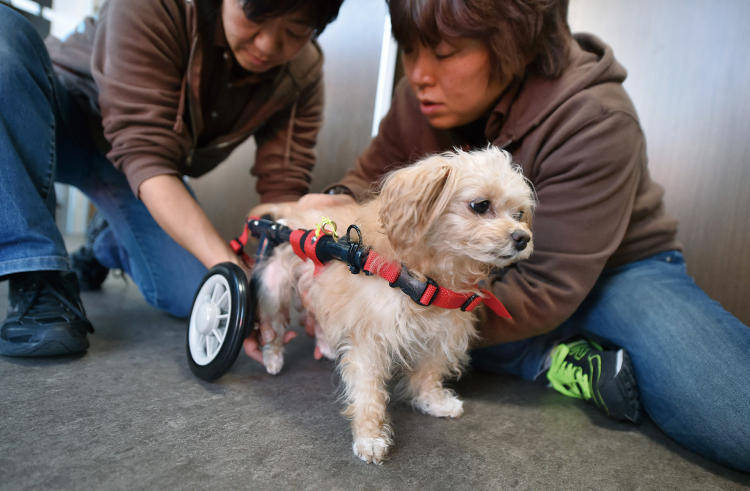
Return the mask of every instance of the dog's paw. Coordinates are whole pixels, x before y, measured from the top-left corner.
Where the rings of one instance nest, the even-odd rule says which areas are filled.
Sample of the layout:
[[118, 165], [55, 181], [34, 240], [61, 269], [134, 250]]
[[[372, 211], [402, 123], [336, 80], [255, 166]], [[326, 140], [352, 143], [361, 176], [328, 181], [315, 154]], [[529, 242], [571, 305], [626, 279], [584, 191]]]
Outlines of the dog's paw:
[[390, 446], [389, 438], [381, 437], [362, 437], [360, 438], [356, 438], [353, 443], [353, 453], [362, 460], [368, 463], [382, 464], [386, 457]]
[[329, 360], [336, 360], [336, 352], [324, 341], [318, 339], [316, 342], [316, 345], [322, 355]]
[[415, 406], [424, 413], [437, 417], [459, 418], [463, 413], [463, 401], [461, 400], [450, 391], [445, 390], [438, 392], [433, 392], [421, 396], [414, 401]]
[[266, 369], [269, 374], [274, 375], [278, 374], [283, 368], [284, 360], [283, 351], [274, 348], [264, 347], [263, 352], [263, 363]]

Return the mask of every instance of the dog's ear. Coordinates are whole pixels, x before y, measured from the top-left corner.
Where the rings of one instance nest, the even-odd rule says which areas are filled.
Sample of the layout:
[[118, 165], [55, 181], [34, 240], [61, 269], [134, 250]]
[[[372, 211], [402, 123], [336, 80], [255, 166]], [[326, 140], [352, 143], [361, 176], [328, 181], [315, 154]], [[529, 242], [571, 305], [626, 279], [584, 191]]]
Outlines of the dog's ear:
[[380, 206], [379, 222], [383, 231], [396, 251], [409, 249], [419, 244], [437, 217], [443, 213], [455, 191], [456, 181], [453, 168], [442, 156], [433, 156], [410, 167], [400, 169], [390, 174], [384, 182], [379, 196]]

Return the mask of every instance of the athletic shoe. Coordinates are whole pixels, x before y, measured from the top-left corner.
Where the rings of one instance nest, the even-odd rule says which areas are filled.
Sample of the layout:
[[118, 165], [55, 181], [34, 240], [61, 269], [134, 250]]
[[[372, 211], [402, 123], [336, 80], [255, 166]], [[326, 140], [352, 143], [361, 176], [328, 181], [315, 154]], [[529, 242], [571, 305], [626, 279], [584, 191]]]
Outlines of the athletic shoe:
[[10, 305], [7, 318], [0, 328], [0, 354], [8, 356], [33, 357], [73, 354], [83, 352], [88, 348], [87, 333], [94, 331], [86, 316], [80, 297], [76, 277], [72, 272], [64, 273], [57, 271], [36, 271], [10, 275], [9, 280], [9, 295]]
[[593, 404], [614, 420], [627, 420], [638, 423], [641, 412], [641, 406], [632, 364], [628, 355], [623, 349], [606, 350], [597, 344], [586, 340], [581, 339], [557, 345], [552, 352], [551, 365], [546, 375], [553, 388], [565, 395], [581, 399]]

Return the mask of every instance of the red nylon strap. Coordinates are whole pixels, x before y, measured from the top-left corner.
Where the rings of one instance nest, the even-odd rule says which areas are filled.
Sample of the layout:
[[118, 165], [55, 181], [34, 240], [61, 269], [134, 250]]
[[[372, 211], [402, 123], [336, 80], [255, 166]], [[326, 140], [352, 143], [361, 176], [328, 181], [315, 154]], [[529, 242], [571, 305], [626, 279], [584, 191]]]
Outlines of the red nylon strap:
[[432, 284], [428, 284], [428, 285], [420, 299], [420, 304], [425, 305], [430, 305], [433, 300], [433, 296], [438, 292], [440, 288]]
[[490, 291], [485, 289], [481, 289], [482, 295], [482, 301], [496, 314], [500, 317], [510, 319], [512, 319], [512, 317], [503, 304]]
[[249, 235], [249, 228], [246, 223], [242, 233], [242, 234], [238, 237], [230, 241], [230, 245], [233, 250], [236, 254], [239, 254], [243, 247], [247, 244]]
[[310, 259], [315, 265], [315, 273], [318, 273], [323, 264], [318, 258], [316, 252], [316, 248], [318, 243], [317, 239], [313, 233], [309, 233], [306, 238], [303, 245], [304, 249], [304, 253], [306, 257]]
[[[293, 250], [298, 257], [304, 261], [310, 259], [314, 264], [314, 275], [317, 276], [325, 266], [318, 258], [316, 248], [318, 243], [319, 243], [314, 233], [310, 232], [309, 234], [307, 230], [298, 229], [291, 232], [289, 240]], [[302, 239], [304, 236], [304, 242], [301, 244]]]
[[376, 274], [380, 276], [390, 283], [394, 283], [398, 278], [401, 272], [401, 266], [396, 263], [389, 263], [384, 258], [373, 251], [370, 251], [369, 253], [363, 269], [367, 272], [372, 274]]
[[[439, 287], [436, 295], [433, 301], [433, 304], [444, 308], [454, 309], [461, 308], [471, 295], [472, 294], [460, 294], [448, 289], [441, 287]], [[471, 310], [469, 307], [465, 310]]]
[[306, 231], [301, 229], [298, 229], [291, 232], [289, 241], [290, 241], [292, 248], [294, 252], [298, 257], [304, 261], [307, 257], [300, 244], [301, 237], [303, 236]]
[[[477, 307], [480, 303], [484, 303], [488, 307], [497, 315], [504, 318], [511, 319], [511, 315], [500, 301], [488, 290], [481, 289], [482, 296], [477, 296], [463, 309], [466, 311], [471, 311]], [[463, 307], [466, 302], [471, 298], [472, 294], [460, 294], [448, 289], [440, 287], [432, 303], [433, 304], [441, 307], [454, 309]]]

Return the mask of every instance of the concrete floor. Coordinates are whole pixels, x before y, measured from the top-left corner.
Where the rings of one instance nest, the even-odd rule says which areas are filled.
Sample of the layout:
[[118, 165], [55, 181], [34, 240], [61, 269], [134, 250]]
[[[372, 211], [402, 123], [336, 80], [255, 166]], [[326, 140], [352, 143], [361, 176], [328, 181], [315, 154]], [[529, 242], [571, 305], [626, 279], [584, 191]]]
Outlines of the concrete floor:
[[[447, 421], [421, 415], [402, 403], [391, 404], [396, 443], [391, 459], [382, 466], [366, 465], [352, 455], [349, 430], [336, 399], [337, 382], [331, 363], [312, 360], [313, 341], [302, 335], [290, 345], [287, 367], [276, 377], [267, 375], [261, 367], [242, 355], [231, 371], [216, 383], [203, 383], [190, 373], [185, 358], [185, 322], [164, 315], [146, 304], [132, 282], [110, 277], [101, 292], [84, 294], [83, 300], [96, 329], [89, 352], [83, 357], [51, 359], [0, 359], [0, 489], [52, 488], [57, 489], [210, 488], [436, 489], [577, 488], [600, 489], [740, 489], [750, 487], [750, 477], [709, 462], [677, 446], [649, 422], [636, 426], [611, 422], [590, 407], [540, 386], [508, 376], [471, 373], [454, 386], [466, 402], [462, 419]], [[7, 282], [0, 285], [0, 313], [7, 308]]]

